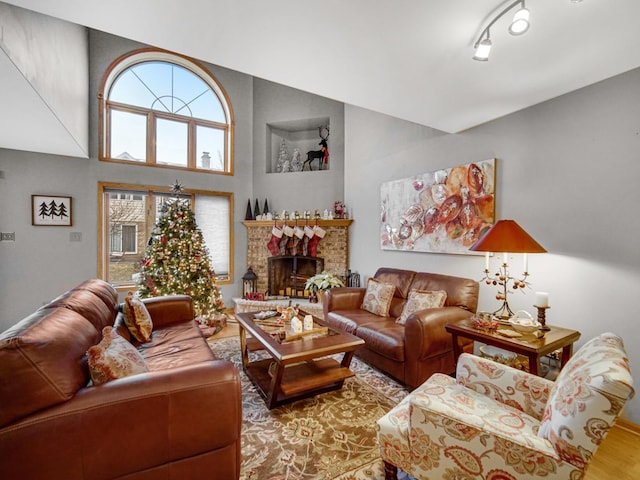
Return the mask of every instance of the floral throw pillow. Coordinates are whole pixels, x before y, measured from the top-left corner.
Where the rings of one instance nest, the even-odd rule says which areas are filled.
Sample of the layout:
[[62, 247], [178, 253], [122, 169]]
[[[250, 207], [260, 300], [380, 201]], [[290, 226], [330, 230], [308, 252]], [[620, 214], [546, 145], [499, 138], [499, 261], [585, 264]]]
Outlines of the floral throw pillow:
[[141, 342], [147, 342], [150, 340], [153, 327], [152, 319], [144, 303], [138, 298], [133, 296], [133, 292], [130, 291], [125, 299], [124, 314], [125, 323], [135, 339]]
[[379, 316], [387, 316], [393, 295], [395, 291], [395, 285], [381, 282], [371, 277], [367, 282], [367, 287], [361, 308], [369, 312]]
[[440, 308], [444, 306], [448, 294], [444, 290], [432, 291], [411, 290], [407, 302], [404, 307], [401, 316], [396, 321], [396, 323], [404, 325], [408, 317], [414, 312], [430, 308]]
[[112, 380], [149, 371], [142, 356], [135, 347], [126, 340], [117, 334], [116, 330], [113, 330], [111, 325], [103, 328], [103, 338], [98, 344], [89, 348], [87, 352], [89, 369], [92, 381], [95, 386], [100, 385]]

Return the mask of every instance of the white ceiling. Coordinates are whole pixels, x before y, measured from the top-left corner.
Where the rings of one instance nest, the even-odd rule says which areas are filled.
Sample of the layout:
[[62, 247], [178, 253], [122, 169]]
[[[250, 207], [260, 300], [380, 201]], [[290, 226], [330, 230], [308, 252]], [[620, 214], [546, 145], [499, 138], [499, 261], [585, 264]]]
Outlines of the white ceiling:
[[[327, 0], [321, 1], [295, 0], [112, 0], [108, 2], [84, 0], [10, 0], [5, 2], [78, 24], [184, 54], [234, 70], [448, 132], [458, 132], [640, 66], [640, 0], [527, 0], [526, 5], [531, 13], [531, 29], [519, 38], [506, 33], [514, 10], [499, 20], [491, 30], [493, 49], [489, 62], [472, 61], [474, 43], [485, 26], [513, 0]], [[0, 61], [0, 76], [5, 74]]]

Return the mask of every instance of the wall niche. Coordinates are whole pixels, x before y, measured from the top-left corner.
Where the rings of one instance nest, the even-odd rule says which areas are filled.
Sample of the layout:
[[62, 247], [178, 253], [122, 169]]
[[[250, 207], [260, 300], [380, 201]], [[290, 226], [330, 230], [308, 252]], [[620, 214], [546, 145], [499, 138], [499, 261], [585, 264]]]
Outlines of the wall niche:
[[[268, 123], [267, 128], [266, 151], [267, 155], [266, 166], [266, 173], [281, 173], [329, 170], [331, 161], [330, 157], [325, 161], [322, 141], [326, 140], [327, 150], [331, 151], [330, 126], [330, 120], [328, 116], [319, 118], [305, 119]], [[318, 152], [314, 155], [308, 155], [308, 152]]]

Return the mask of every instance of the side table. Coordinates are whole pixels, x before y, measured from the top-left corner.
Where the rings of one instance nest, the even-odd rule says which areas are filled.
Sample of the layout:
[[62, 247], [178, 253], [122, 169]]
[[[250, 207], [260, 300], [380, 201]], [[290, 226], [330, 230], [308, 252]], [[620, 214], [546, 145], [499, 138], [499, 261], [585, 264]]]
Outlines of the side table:
[[[462, 322], [458, 324], [446, 324], [445, 328], [452, 336], [454, 358], [456, 363], [462, 351], [458, 342], [458, 337], [466, 338], [522, 355], [529, 359], [529, 372], [539, 376], [539, 362], [542, 357], [561, 348], [562, 349], [561, 368], [565, 365], [573, 353], [573, 345], [580, 337], [580, 332], [559, 327], [552, 326], [541, 339], [532, 334], [524, 334], [520, 337], [512, 338], [502, 335], [494, 331], [478, 329], [470, 322]], [[500, 325], [499, 329], [513, 330], [510, 326]]]

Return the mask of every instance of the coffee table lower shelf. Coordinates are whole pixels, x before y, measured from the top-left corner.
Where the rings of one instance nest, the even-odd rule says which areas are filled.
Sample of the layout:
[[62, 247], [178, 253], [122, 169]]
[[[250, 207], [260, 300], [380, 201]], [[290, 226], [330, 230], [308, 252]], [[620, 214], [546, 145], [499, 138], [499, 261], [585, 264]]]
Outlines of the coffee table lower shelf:
[[[354, 376], [353, 371], [331, 358], [321, 358], [280, 367], [273, 359], [265, 359], [249, 363], [243, 370], [257, 387], [259, 392], [266, 400], [269, 409], [284, 403], [341, 388], [345, 379]], [[282, 371], [280, 380], [278, 383], [279, 367]]]

